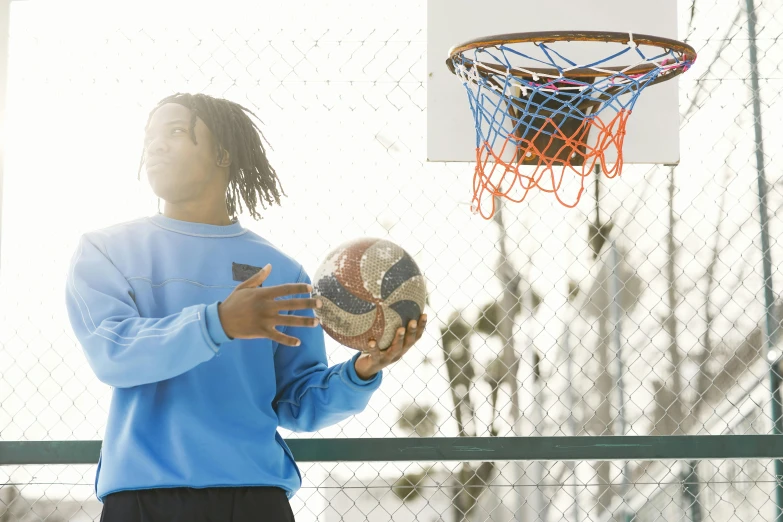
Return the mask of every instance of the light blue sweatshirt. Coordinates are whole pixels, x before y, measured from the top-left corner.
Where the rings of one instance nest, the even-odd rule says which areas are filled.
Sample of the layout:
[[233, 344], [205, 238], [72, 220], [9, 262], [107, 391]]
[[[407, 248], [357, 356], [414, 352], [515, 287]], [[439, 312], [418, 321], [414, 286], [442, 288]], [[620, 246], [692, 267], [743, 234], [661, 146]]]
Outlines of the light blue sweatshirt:
[[[235, 223], [225, 227], [180, 221], [156, 215], [83, 235], [76, 250], [67, 277], [67, 308], [72, 327], [96, 376], [114, 389], [95, 484], [98, 499], [120, 490], [173, 487], [276, 486], [284, 489], [290, 498], [301, 485], [301, 476], [291, 453], [277, 430], [278, 426], [294, 431], [316, 431], [362, 411], [381, 382], [381, 374], [366, 382], [356, 375], [353, 359], [328, 368], [322, 327], [289, 328], [283, 332], [302, 340], [299, 347], [282, 346], [268, 339], [232, 340], [224, 333], [216, 308], [238, 284], [270, 262], [273, 270], [263, 286], [311, 281], [302, 266], [262, 238]], [[312, 310], [295, 313], [312, 316]]]

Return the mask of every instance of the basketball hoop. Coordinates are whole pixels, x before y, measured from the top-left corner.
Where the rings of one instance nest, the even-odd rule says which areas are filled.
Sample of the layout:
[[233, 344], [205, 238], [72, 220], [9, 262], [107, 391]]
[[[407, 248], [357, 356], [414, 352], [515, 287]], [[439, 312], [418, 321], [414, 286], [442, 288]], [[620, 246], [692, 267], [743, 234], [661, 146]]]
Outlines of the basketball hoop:
[[[577, 204], [584, 190], [584, 179], [598, 164], [609, 179], [621, 175], [623, 163], [623, 143], [628, 119], [641, 92], [647, 87], [673, 78], [690, 68], [696, 58], [696, 51], [686, 43], [659, 37], [626, 33], [583, 31], [553, 31], [492, 36], [464, 43], [450, 49], [447, 67], [462, 80], [467, 91], [476, 131], [476, 164], [474, 173], [472, 209], [489, 220], [495, 212], [495, 197], [503, 197], [514, 202], [522, 202], [533, 188], [554, 194], [558, 202], [570, 208]], [[589, 42], [604, 51], [579, 63], [564, 56], [563, 42]], [[609, 167], [606, 157], [608, 152], [616, 153], [616, 162]]]

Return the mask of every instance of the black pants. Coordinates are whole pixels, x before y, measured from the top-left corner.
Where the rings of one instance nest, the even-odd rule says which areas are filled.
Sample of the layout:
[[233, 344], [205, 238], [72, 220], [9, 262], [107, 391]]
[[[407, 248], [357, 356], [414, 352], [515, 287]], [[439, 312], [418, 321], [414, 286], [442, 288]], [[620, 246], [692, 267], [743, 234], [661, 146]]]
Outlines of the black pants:
[[184, 488], [166, 488], [118, 492], [105, 496], [100, 522], [294, 522], [294, 515], [284, 491], [278, 488], [262, 487], [223, 487], [202, 489]]

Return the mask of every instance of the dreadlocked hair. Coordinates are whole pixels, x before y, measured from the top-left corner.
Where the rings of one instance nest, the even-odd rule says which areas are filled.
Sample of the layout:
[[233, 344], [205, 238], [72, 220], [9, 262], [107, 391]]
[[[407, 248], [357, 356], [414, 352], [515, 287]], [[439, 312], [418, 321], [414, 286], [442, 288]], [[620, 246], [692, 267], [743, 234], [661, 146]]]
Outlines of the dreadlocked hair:
[[[189, 109], [191, 113], [189, 131], [192, 142], [196, 145], [195, 127], [197, 118], [201, 118], [214, 136], [219, 161], [227, 150], [231, 161], [229, 169], [229, 183], [226, 194], [226, 203], [228, 212], [231, 217], [236, 218], [238, 205], [239, 212], [243, 212], [242, 201], [251, 216], [257, 220], [261, 218], [257, 208], [259, 201], [263, 209], [274, 204], [279, 205], [281, 195], [286, 196], [275, 170], [269, 163], [263, 143], [266, 139], [260, 129], [250, 117], [260, 120], [253, 112], [237, 103], [203, 94], [178, 93], [162, 99], [150, 113], [147, 122], [148, 126], [155, 111], [163, 105], [170, 103], [177, 103]], [[142, 154], [142, 162], [139, 167], [140, 174], [144, 159]]]

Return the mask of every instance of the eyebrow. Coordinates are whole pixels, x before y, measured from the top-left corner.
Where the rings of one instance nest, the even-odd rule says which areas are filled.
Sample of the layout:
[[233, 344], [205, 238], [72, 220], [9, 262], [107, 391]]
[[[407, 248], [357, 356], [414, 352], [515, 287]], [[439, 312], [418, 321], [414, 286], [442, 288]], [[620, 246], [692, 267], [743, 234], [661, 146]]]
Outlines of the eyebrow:
[[[171, 120], [163, 123], [162, 126], [168, 126], [178, 124], [185, 124], [189, 125], [190, 121], [189, 120], [179, 119], [174, 119], [176, 120]], [[146, 133], [149, 129], [149, 127], [148, 126], [145, 130]]]

